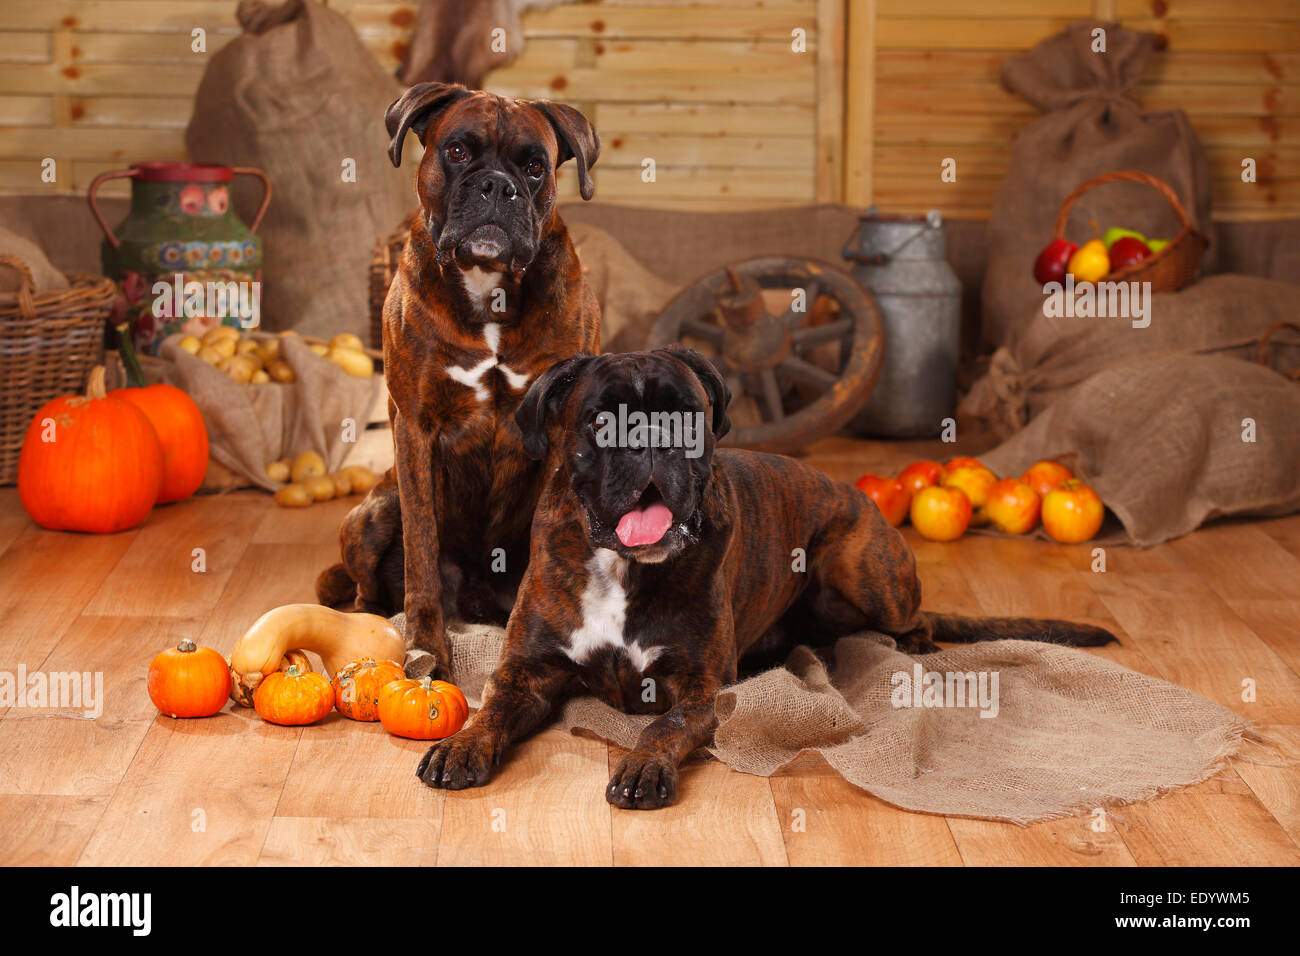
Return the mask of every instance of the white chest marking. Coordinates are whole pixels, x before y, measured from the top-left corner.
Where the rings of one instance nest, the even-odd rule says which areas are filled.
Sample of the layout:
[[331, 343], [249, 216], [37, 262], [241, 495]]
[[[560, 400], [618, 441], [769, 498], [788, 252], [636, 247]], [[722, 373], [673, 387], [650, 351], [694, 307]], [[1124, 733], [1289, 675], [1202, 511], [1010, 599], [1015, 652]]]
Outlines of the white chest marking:
[[500, 325], [490, 322], [484, 325], [483, 333], [485, 345], [491, 351], [490, 355], [468, 369], [458, 365], [448, 366], [445, 371], [450, 378], [473, 389], [477, 400], [485, 403], [489, 398], [489, 392], [483, 381], [484, 377], [491, 369], [496, 368], [501, 372], [511, 389], [522, 390], [528, 383], [530, 376], [518, 373], [499, 362], [498, 357], [500, 338]]
[[570, 635], [570, 646], [564, 651], [574, 662], [583, 663], [598, 649], [604, 646], [621, 648], [636, 667], [643, 672], [661, 655], [663, 647], [644, 648], [625, 639], [624, 632], [628, 599], [624, 585], [627, 561], [612, 551], [601, 548], [587, 564], [589, 577], [581, 599], [582, 622], [579, 628]]
[[501, 285], [503, 276], [502, 272], [490, 271], [475, 267], [460, 270], [463, 284], [470, 298], [477, 310], [481, 312], [486, 311], [487, 298]]

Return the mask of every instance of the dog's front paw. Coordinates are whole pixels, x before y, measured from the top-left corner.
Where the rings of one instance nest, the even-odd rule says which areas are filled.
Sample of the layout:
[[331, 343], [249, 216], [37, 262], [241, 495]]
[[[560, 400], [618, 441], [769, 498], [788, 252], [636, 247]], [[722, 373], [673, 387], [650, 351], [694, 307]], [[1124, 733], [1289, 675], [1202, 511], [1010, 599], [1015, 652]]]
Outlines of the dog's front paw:
[[484, 785], [489, 781], [496, 756], [495, 742], [486, 733], [474, 733], [472, 728], [466, 728], [451, 737], [439, 742], [429, 749], [420, 762], [416, 772], [421, 781], [433, 788], [457, 790]]
[[633, 751], [626, 756], [617, 767], [606, 789], [606, 802], [624, 809], [654, 809], [667, 806], [675, 802], [678, 776], [677, 765], [670, 760], [654, 754]]
[[403, 669], [407, 678], [418, 680], [424, 677], [438, 678], [440, 674], [437, 657], [428, 651], [418, 650], [408, 650], [406, 656]]

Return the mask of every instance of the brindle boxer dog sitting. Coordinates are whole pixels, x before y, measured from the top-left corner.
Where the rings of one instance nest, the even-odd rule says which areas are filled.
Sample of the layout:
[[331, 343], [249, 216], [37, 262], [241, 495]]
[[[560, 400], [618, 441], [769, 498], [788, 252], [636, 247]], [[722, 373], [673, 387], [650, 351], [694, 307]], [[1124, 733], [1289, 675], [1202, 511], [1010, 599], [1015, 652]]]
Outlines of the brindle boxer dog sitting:
[[414, 223], [383, 311], [383, 348], [396, 453], [395, 466], [350, 514], [339, 530], [343, 562], [323, 572], [316, 583], [319, 602], [387, 615], [406, 610], [409, 675], [448, 674], [450, 656], [444, 628], [448, 615], [503, 624], [527, 556], [527, 536], [542, 477], [541, 466], [525, 454], [511, 417], [529, 384], [555, 362], [599, 349], [599, 308], [556, 207], [556, 167], [573, 158], [583, 198], [594, 194], [589, 170], [599, 154], [599, 138], [581, 113], [561, 104], [513, 99], [442, 83], [423, 83], [411, 88], [386, 111], [391, 161], [399, 166], [406, 132], [413, 129], [426, 147], [416, 180], [421, 212]]
[[[649, 352], [576, 357], [557, 365], [533, 384], [516, 414], [527, 452], [546, 461], [547, 480], [533, 521], [530, 559], [507, 630], [501, 662], [486, 687], [482, 708], [468, 726], [428, 751], [416, 772], [429, 786], [452, 789], [484, 785], [508, 745], [535, 727], [568, 695], [590, 693], [627, 712], [660, 713], [616, 769], [606, 789], [607, 801], [622, 808], [653, 809], [674, 802], [681, 759], [709, 741], [715, 726], [714, 696], [746, 666], [781, 660], [794, 641], [822, 646], [843, 635], [870, 629], [891, 635], [907, 653], [935, 652], [937, 640], [961, 642], [1016, 638], [1094, 647], [1116, 639], [1097, 627], [1052, 620], [959, 617], [923, 612], [912, 550], [866, 495], [790, 458], [713, 447], [729, 428], [727, 388], [711, 364], [691, 349], [669, 348]], [[611, 421], [633, 422], [638, 411], [660, 425], [653, 413], [685, 413], [702, 421], [697, 441], [664, 441], [661, 426], [655, 448], [612, 445]], [[805, 549], [807, 570], [792, 570], [795, 548]], [[644, 679], [654, 680], [655, 700], [643, 700]]]

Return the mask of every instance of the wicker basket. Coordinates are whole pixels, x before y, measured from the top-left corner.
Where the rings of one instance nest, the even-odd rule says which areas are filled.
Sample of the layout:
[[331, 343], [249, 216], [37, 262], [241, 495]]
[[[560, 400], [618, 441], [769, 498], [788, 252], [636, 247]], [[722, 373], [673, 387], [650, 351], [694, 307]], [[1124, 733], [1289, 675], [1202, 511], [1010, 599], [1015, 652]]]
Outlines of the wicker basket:
[[86, 273], [66, 273], [72, 287], [63, 291], [35, 292], [31, 271], [21, 259], [0, 254], [0, 263], [17, 270], [23, 278], [17, 294], [0, 294], [0, 485], [15, 484], [22, 442], [36, 412], [55, 397], [80, 392], [88, 371], [103, 360], [105, 327], [117, 292], [114, 283], [105, 277]]
[[408, 238], [411, 226], [417, 213], [412, 213], [402, 223], [399, 228], [386, 238], [378, 238], [372, 256], [369, 273], [369, 296], [370, 344], [372, 348], [382, 350], [382, 330], [383, 310], [388, 290], [398, 267], [402, 251]]
[[1182, 226], [1180, 232], [1163, 248], [1145, 260], [1107, 275], [1103, 281], [1122, 281], [1151, 282], [1152, 292], [1171, 292], [1179, 290], [1194, 281], [1199, 273], [1203, 256], [1209, 244], [1208, 239], [1194, 228], [1188, 215], [1173, 189], [1157, 177], [1137, 171], [1119, 171], [1102, 174], [1083, 183], [1064, 200], [1055, 224], [1055, 238], [1063, 240], [1072, 206], [1083, 194], [1097, 186], [1119, 181], [1129, 181], [1148, 185], [1159, 191], [1173, 208]]

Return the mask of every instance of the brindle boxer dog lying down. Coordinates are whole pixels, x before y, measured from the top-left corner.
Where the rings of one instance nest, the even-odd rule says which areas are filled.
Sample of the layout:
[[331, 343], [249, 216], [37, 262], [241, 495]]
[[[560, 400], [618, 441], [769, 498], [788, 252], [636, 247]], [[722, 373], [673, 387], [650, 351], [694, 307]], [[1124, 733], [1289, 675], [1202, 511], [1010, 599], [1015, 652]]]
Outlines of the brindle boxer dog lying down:
[[[574, 357], [551, 368], [530, 388], [515, 415], [527, 454], [544, 461], [547, 478], [533, 520], [529, 563], [507, 629], [501, 660], [485, 690], [483, 704], [470, 725], [428, 750], [416, 773], [429, 786], [454, 789], [485, 785], [507, 746], [539, 725], [566, 696], [587, 692], [627, 712], [659, 713], [615, 771], [606, 790], [607, 801], [622, 808], [651, 809], [674, 802], [681, 759], [709, 741], [715, 726], [714, 696], [746, 666], [781, 660], [794, 642], [821, 645], [864, 629], [887, 633], [910, 654], [936, 651], [935, 641], [967, 642], [1014, 638], [1093, 647], [1116, 640], [1106, 629], [1054, 620], [958, 617], [921, 611], [914, 557], [905, 541], [864, 494], [790, 458], [713, 447], [729, 428], [727, 388], [711, 363], [690, 349], [668, 348], [649, 352]], [[615, 424], [635, 422], [634, 413], [681, 413], [680, 422], [701, 422], [699, 433], [661, 428], [621, 442]], [[794, 549], [805, 549], [807, 570], [795, 570]], [[655, 701], [643, 701], [644, 679], [654, 680]]]

